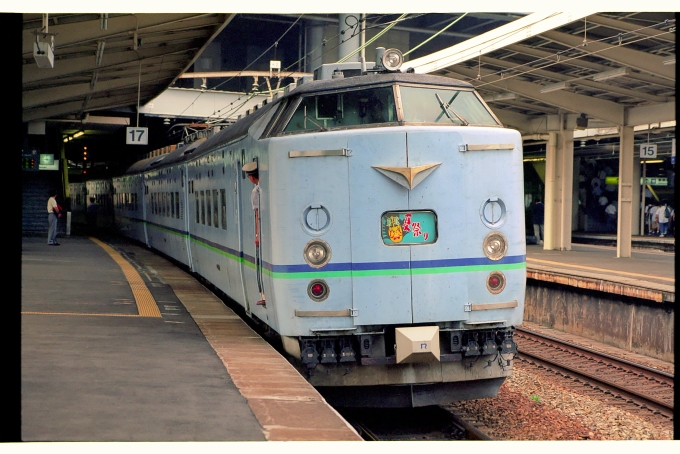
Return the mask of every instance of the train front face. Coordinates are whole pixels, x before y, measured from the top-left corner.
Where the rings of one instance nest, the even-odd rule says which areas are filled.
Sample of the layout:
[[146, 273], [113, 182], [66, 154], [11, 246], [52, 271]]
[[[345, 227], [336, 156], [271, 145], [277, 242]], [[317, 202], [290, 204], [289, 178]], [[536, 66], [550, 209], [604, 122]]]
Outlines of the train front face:
[[[386, 406], [418, 406], [493, 396], [511, 370], [516, 347], [512, 337], [514, 326], [522, 324], [526, 270], [521, 137], [517, 131], [504, 129], [471, 87], [434, 86], [416, 83], [404, 78], [389, 84], [307, 95], [297, 104], [276, 140], [271, 141], [270, 159], [289, 179], [278, 194], [277, 223], [285, 210], [292, 214], [289, 225], [301, 224], [304, 234], [286, 244], [286, 255], [304, 258], [299, 279], [287, 279], [279, 295], [296, 302], [289, 317], [279, 314], [285, 348], [299, 360], [299, 366], [330, 402], [345, 405]], [[291, 197], [292, 211], [282, 200]]]

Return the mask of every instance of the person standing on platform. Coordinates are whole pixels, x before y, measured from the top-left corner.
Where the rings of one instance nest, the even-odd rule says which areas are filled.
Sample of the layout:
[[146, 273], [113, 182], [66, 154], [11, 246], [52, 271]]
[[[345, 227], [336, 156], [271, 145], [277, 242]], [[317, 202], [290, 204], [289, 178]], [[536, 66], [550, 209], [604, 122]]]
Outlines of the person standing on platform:
[[606, 220], [606, 224], [608, 232], [617, 232], [617, 201], [612, 201], [605, 209]]
[[59, 206], [56, 200], [57, 194], [57, 190], [51, 190], [47, 205], [48, 221], [48, 236], [47, 245], [57, 246], [61, 244], [56, 241], [58, 220], [61, 216]]
[[660, 207], [656, 202], [650, 209], [651, 226], [650, 231], [650, 235], [658, 236], [659, 234], [658, 209], [659, 211]]
[[532, 221], [537, 244], [543, 245], [544, 235], [544, 206], [542, 203], [540, 198], [537, 198], [534, 206], [532, 210]]
[[251, 193], [251, 203], [255, 218], [255, 237], [254, 241], [256, 249], [256, 255], [255, 262], [258, 287], [261, 294], [261, 299], [255, 304], [267, 307], [266, 303], [262, 279], [261, 249], [260, 248], [260, 198], [261, 192], [259, 184], [259, 174], [257, 162], [253, 161], [243, 165], [242, 169], [246, 174], [250, 181], [255, 185]]
[[668, 205], [666, 201], [664, 201], [661, 206], [657, 210], [657, 214], [659, 226], [659, 237], [665, 237], [668, 232], [668, 228], [671, 215], [671, 209]]
[[87, 208], [87, 212], [86, 214], [87, 218], [87, 222], [88, 234], [92, 235], [96, 232], [97, 222], [97, 217], [99, 205], [96, 202], [95, 197], [90, 197], [90, 203]]

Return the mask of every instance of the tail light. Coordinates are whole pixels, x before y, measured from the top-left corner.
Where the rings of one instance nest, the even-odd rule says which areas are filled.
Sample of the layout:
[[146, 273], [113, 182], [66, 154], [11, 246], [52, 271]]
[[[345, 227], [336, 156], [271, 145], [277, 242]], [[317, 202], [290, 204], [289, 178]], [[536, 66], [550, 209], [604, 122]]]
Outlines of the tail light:
[[324, 280], [318, 279], [311, 281], [308, 285], [308, 294], [313, 300], [318, 301], [322, 301], [326, 299], [329, 294], [329, 288], [327, 284]]
[[506, 282], [505, 277], [502, 272], [498, 271], [493, 271], [488, 275], [486, 285], [487, 283], [487, 288], [491, 293], [496, 294], [502, 292], [505, 286]]

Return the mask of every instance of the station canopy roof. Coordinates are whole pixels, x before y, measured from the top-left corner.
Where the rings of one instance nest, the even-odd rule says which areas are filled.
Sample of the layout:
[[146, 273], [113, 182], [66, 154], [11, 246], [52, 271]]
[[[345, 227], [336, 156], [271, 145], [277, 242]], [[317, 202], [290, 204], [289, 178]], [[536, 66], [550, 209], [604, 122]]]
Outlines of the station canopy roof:
[[[546, 118], [557, 114], [582, 115], [589, 119], [589, 128], [604, 128], [624, 124], [659, 123], [675, 119], [675, 96], [676, 74], [675, 55], [676, 15], [671, 12], [597, 12], [555, 21], [554, 16], [567, 13], [552, 13], [532, 24], [516, 25], [532, 15], [523, 13], [455, 13], [409, 14], [405, 19], [399, 14], [368, 14], [367, 24], [379, 29], [390, 26], [390, 20], [398, 20], [392, 29], [410, 32], [409, 44], [413, 51], [403, 66], [419, 65], [416, 71], [456, 78], [472, 83], [505, 124], [516, 128], [523, 127], [523, 134], [545, 130]], [[238, 21], [262, 21], [290, 25], [301, 20], [338, 25], [338, 14], [122, 14], [35, 14], [23, 14], [23, 73], [22, 96], [24, 121], [81, 121], [87, 115], [122, 107], [133, 110], [160, 95], [188, 70], [211, 41]], [[49, 39], [52, 35], [40, 34], [44, 26], [55, 37], [54, 68], [44, 69], [37, 66], [33, 53], [34, 41]], [[256, 37], [243, 34], [229, 46], [247, 46]], [[495, 39], [495, 46], [484, 45], [484, 38]], [[431, 38], [420, 50], [413, 48]], [[544, 30], [539, 25], [547, 23], [553, 24]]]

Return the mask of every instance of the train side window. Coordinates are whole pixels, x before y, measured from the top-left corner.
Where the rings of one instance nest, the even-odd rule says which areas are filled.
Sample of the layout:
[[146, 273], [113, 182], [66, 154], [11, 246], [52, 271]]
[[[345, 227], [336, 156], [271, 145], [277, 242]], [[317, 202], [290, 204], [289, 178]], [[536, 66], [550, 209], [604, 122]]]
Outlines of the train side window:
[[201, 190], [200, 193], [201, 220], [201, 224], [205, 225], [205, 191]]
[[217, 228], [219, 225], [219, 203], [218, 190], [214, 188], [213, 193], [213, 216], [214, 214], [213, 225]]
[[220, 189], [221, 201], [221, 227], [224, 231], [225, 230], [227, 229], [226, 218], [226, 190], [224, 189]]
[[195, 215], [195, 222], [198, 224], [200, 221], [200, 206], [199, 197], [199, 193], [198, 191], [194, 193], [195, 195], [195, 206], [196, 210]]
[[212, 226], [212, 218], [211, 191], [207, 190], [205, 195], [206, 195], [207, 218], [207, 224], [208, 226]]
[[170, 215], [173, 219], [174, 218], [176, 217], [175, 210], [175, 193], [173, 192], [170, 193], [171, 211]]
[[180, 213], [180, 205], [179, 192], [175, 192], [175, 208], [176, 218], [179, 219], [181, 218]]

